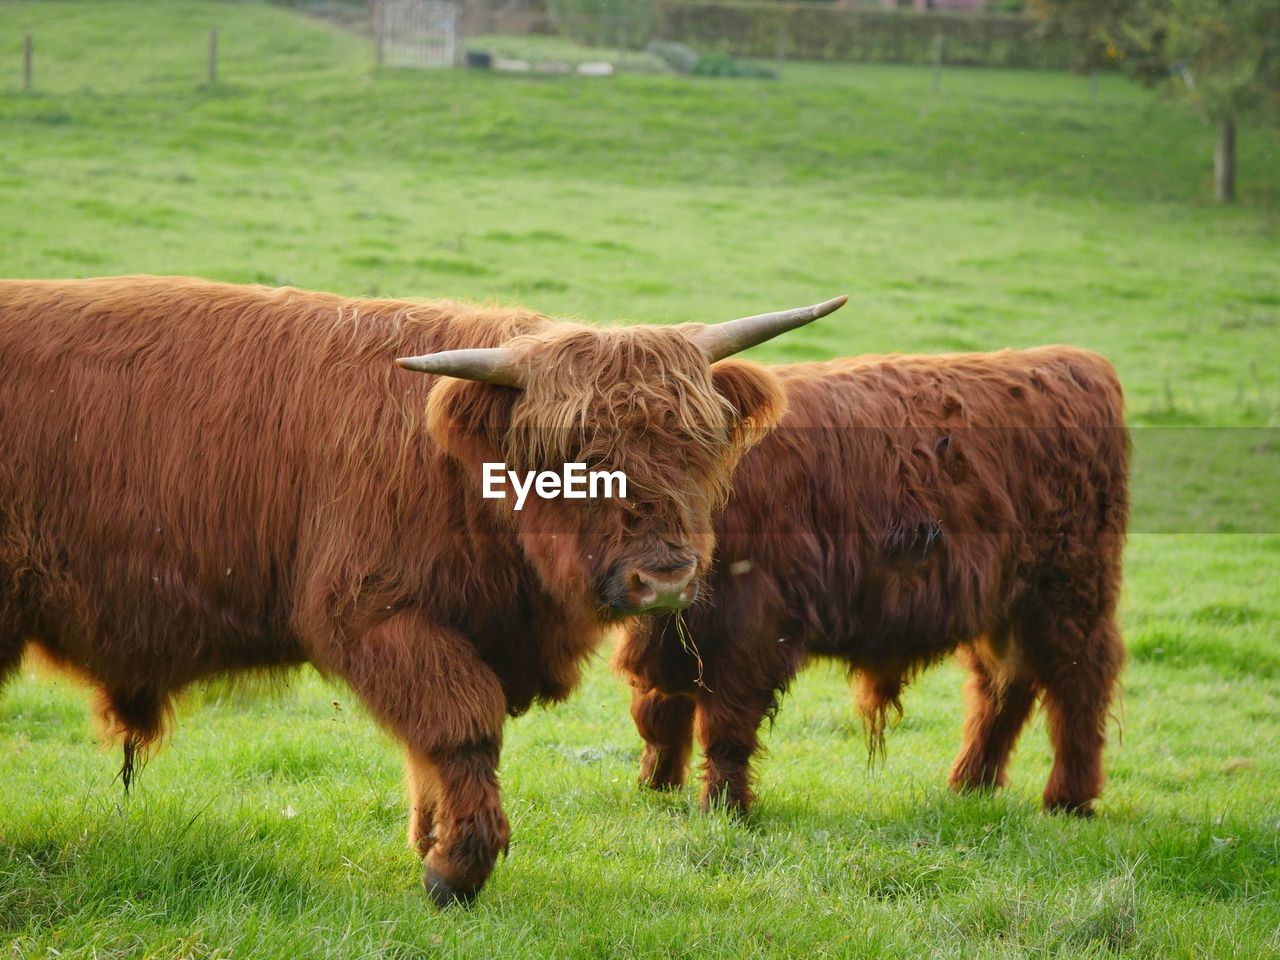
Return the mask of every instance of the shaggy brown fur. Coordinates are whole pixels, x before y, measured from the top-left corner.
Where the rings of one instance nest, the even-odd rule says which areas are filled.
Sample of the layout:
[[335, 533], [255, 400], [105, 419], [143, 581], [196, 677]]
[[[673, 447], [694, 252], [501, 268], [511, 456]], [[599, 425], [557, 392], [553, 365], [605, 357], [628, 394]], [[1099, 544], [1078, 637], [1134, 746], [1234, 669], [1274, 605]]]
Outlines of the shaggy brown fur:
[[[567, 696], [606, 622], [623, 614], [600, 591], [619, 571], [663, 569], [674, 555], [710, 564], [710, 507], [721, 498], [738, 455], [781, 416], [784, 401], [776, 378], [754, 365], [730, 360], [711, 369], [683, 328], [587, 328], [524, 312], [225, 285], [190, 279], [131, 277], [92, 281], [0, 281], [0, 680], [13, 671], [29, 642], [97, 687], [110, 730], [125, 742], [125, 771], [161, 735], [171, 695], [196, 680], [230, 672], [308, 663], [348, 681], [381, 724], [408, 747], [412, 846], [427, 858], [428, 885], [440, 901], [474, 895], [508, 840], [495, 776], [505, 716]], [[481, 496], [481, 462], [505, 461], [515, 469], [559, 469], [564, 459], [627, 473], [639, 502], [530, 500], [523, 512]], [[399, 356], [504, 344], [520, 352], [530, 386], [524, 390], [405, 372], [392, 363]]]
[[717, 561], [708, 579], [713, 603], [686, 610], [687, 638], [676, 619], [635, 623], [614, 660], [633, 685], [633, 716], [646, 743], [641, 781], [656, 788], [682, 785], [695, 726], [706, 754], [704, 799], [744, 811], [751, 802], [750, 766], [761, 721], [774, 713], [791, 678], [811, 655], [845, 660], [858, 682], [857, 701], [868, 722], [873, 750], [882, 747], [886, 713], [900, 710], [899, 693], [914, 672], [956, 650], [969, 669], [969, 716], [950, 782], [961, 789], [1001, 785], [1018, 734], [1039, 697], [1046, 706], [1056, 759], [1043, 799], [1049, 808], [1088, 813], [1102, 786], [1102, 754], [1108, 705], [1124, 658], [1115, 615], [1127, 514], [1128, 443], [1119, 382], [1106, 360], [1080, 349], [1055, 348], [935, 357], [874, 357], [774, 368], [786, 385], [790, 407], [784, 424], [745, 457], [734, 478], [734, 498], [717, 519]]

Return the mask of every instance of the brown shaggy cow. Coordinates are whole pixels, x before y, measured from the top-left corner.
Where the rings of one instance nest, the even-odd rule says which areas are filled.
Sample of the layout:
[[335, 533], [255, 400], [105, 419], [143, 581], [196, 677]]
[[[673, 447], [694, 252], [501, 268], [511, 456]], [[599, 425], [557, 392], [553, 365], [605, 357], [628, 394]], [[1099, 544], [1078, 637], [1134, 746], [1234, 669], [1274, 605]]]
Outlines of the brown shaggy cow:
[[759, 729], [800, 667], [812, 656], [836, 657], [848, 664], [875, 748], [882, 749], [886, 712], [900, 710], [899, 691], [914, 672], [956, 650], [970, 672], [964, 742], [950, 775], [955, 789], [1001, 786], [1014, 742], [1039, 696], [1046, 706], [1056, 759], [1043, 797], [1047, 807], [1087, 814], [1103, 783], [1102, 755], [1108, 706], [1124, 656], [1115, 618], [1127, 506], [1128, 443], [1119, 381], [1107, 361], [1083, 350], [1055, 348], [934, 357], [869, 357], [773, 368], [786, 385], [790, 409], [781, 426], [741, 460], [730, 504], [717, 519], [717, 560], [707, 579], [709, 602], [678, 615], [634, 624], [614, 660], [633, 685], [633, 716], [645, 743], [640, 781], [657, 789], [683, 784], [695, 724], [705, 755], [704, 801], [744, 812], [751, 802], [750, 767]]
[[[228, 285], [183, 278], [126, 277], [83, 281], [0, 281], [0, 682], [14, 671], [28, 642], [97, 688], [108, 728], [124, 742], [126, 786], [135, 758], [162, 734], [171, 695], [197, 680], [230, 672], [308, 663], [349, 683], [379, 721], [407, 746], [412, 846], [426, 858], [426, 885], [438, 903], [472, 897], [509, 839], [496, 777], [504, 717], [567, 696], [607, 622], [649, 610], [678, 608], [691, 600], [711, 555], [710, 510], [723, 499], [736, 458], [780, 417], [784, 400], [774, 375], [749, 362], [711, 362], [823, 314], [844, 301], [711, 326], [589, 328], [524, 312]], [[523, 510], [482, 496], [481, 463], [504, 462], [515, 471], [558, 469], [568, 460], [626, 473], [628, 500], [529, 499]]]

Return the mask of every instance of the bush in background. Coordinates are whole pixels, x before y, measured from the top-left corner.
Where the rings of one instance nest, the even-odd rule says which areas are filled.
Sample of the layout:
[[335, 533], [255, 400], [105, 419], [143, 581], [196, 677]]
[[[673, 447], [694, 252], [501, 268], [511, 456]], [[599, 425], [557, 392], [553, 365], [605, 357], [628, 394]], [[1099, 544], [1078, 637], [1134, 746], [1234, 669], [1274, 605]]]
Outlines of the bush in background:
[[778, 73], [769, 67], [740, 61], [727, 54], [721, 53], [712, 53], [698, 57], [692, 72], [696, 76], [776, 79]]
[[682, 43], [662, 40], [654, 40], [649, 43], [646, 49], [660, 58], [674, 71], [683, 74], [689, 74], [694, 72], [699, 62], [699, 56], [694, 50]]
[[1040, 37], [1037, 21], [1023, 16], [864, 8], [841, 8], [819, 3], [691, 3], [678, 0], [655, 0], [659, 21], [658, 36], [700, 48], [717, 49], [738, 57], [773, 58], [781, 54], [795, 59], [904, 63], [930, 63], [934, 61], [937, 38], [942, 36], [944, 61], [948, 64], [1063, 69], [1072, 62], [1068, 45]]
[[548, 11], [551, 22], [558, 32], [588, 46], [607, 47], [636, 50], [643, 49], [655, 33], [657, 18], [654, 0], [548, 0]]

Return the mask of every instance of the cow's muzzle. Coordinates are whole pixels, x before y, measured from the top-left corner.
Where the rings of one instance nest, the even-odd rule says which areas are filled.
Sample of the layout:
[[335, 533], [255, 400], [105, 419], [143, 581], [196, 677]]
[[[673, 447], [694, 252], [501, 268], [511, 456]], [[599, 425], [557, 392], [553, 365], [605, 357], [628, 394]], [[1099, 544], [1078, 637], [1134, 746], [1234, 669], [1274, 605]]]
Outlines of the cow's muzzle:
[[638, 614], [680, 610], [694, 602], [698, 596], [697, 562], [691, 561], [650, 568], [632, 567], [613, 577], [605, 598], [607, 604], [614, 612], [622, 614]]

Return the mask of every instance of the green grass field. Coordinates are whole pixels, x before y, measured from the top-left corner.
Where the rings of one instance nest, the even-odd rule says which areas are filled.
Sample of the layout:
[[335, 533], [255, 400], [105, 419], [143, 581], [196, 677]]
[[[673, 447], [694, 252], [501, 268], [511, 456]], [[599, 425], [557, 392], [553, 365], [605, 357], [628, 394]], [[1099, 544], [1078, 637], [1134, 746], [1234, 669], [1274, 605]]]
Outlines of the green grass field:
[[[1239, 206], [1210, 206], [1211, 131], [1183, 109], [1110, 76], [1092, 101], [1086, 80], [1052, 74], [948, 70], [935, 94], [928, 69], [789, 64], [778, 82], [625, 75], [604, 80], [373, 70], [367, 43], [319, 22], [259, 3], [0, 3], [0, 273], [10, 277], [169, 272], [367, 293], [521, 302], [557, 315], [646, 321], [709, 320], [852, 294], [843, 312], [756, 352], [771, 362], [873, 351], [947, 351], [1068, 342], [1105, 352], [1122, 373], [1134, 425], [1255, 427], [1253, 452], [1273, 464], [1280, 407], [1280, 137], [1243, 130]], [[820, 663], [797, 682], [768, 738], [757, 805], [746, 825], [698, 813], [693, 795], [645, 795], [633, 783], [639, 751], [621, 683], [599, 662], [573, 701], [510, 723], [502, 773], [514, 842], [474, 908], [439, 913], [430, 908], [405, 841], [399, 753], [347, 693], [307, 674], [258, 695], [200, 690], [183, 703], [172, 739], [125, 801], [77, 686], [29, 669], [0, 696], [0, 956], [25, 957], [768, 957], [1270, 957], [1280, 946], [1280, 526], [1187, 521], [1184, 533], [1154, 533], [1168, 485], [1155, 476], [1140, 490], [1123, 613], [1130, 658], [1099, 816], [1089, 823], [1042, 816], [1036, 807], [1050, 759], [1041, 722], [1027, 731], [1007, 791], [995, 798], [952, 797], [943, 782], [960, 737], [959, 671], [946, 665], [913, 685], [884, 763], [871, 769], [842, 675]], [[1276, 496], [1261, 475], [1193, 461], [1206, 500], [1234, 483], [1267, 509]], [[204, 43], [210, 26], [221, 28], [221, 83], [204, 89]], [[20, 36], [35, 34], [35, 90], [20, 91]]]

